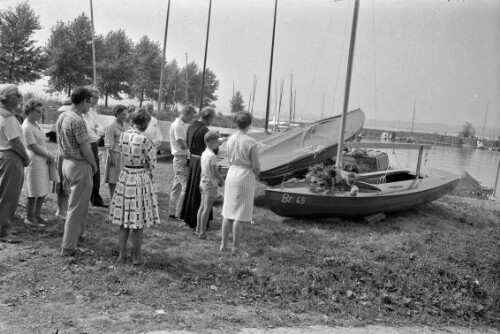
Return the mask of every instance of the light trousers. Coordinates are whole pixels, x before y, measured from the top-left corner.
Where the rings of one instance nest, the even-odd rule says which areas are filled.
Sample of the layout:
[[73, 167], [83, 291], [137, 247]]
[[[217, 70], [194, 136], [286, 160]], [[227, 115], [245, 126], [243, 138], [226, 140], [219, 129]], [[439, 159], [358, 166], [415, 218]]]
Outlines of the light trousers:
[[175, 217], [180, 218], [185, 195], [188, 175], [187, 158], [186, 156], [174, 156], [173, 161], [174, 178], [172, 188], [170, 195], [169, 206], [169, 216], [175, 215]]
[[62, 248], [70, 250], [76, 249], [79, 237], [84, 234], [87, 221], [87, 218], [93, 184], [93, 178], [91, 165], [87, 161], [83, 160], [64, 159], [62, 167], [63, 176], [70, 186], [70, 192], [68, 202], [68, 209], [65, 224], [62, 244]]
[[24, 165], [20, 156], [16, 153], [12, 151], [1, 151], [0, 154], [0, 236], [4, 236], [7, 235], [7, 231], [14, 217], [19, 200], [24, 179]]

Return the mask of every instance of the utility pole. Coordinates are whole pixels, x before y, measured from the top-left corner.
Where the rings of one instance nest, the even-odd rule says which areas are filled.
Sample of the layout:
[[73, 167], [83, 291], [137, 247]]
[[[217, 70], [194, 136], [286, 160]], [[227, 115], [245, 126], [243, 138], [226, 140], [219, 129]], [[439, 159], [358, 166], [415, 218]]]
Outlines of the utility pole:
[[169, 22], [170, 4], [170, 0], [168, 0], [167, 14], [166, 19], [165, 32], [164, 34], [163, 49], [161, 67], [161, 74], [160, 79], [159, 94], [157, 106], [158, 110], [158, 113], [160, 113], [161, 107], [161, 103], [163, 99], [163, 88], [165, 77], [166, 48], [167, 40], [168, 26]]

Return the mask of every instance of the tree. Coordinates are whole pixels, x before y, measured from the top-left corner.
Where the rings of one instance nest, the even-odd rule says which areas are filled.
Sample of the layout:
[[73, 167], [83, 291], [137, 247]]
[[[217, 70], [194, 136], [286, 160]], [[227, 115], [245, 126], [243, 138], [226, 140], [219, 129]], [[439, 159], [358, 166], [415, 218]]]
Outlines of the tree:
[[237, 91], [230, 101], [231, 112], [234, 113], [241, 111], [244, 111], [245, 109], [243, 97], [240, 91]]
[[183, 84], [183, 80], [181, 75], [181, 71], [176, 60], [174, 59], [167, 63], [165, 69], [165, 76], [164, 93], [163, 100], [165, 110], [168, 104], [172, 105], [178, 102], [184, 102], [185, 91], [182, 90]]
[[31, 38], [34, 32], [41, 29], [38, 17], [27, 2], [19, 4], [13, 9], [9, 9], [0, 13], [0, 81], [16, 84], [26, 82], [32, 82], [40, 78], [47, 65], [46, 60], [47, 59], [41, 47], [35, 47], [35, 41]]
[[[191, 62], [181, 70], [180, 77], [181, 90], [179, 93], [179, 98], [175, 97], [177, 102], [187, 103], [196, 106], [200, 106], [201, 86], [203, 71], [195, 62]], [[215, 93], [219, 86], [219, 82], [216, 77], [216, 74], [208, 67], [205, 74], [204, 101], [203, 106], [208, 106], [218, 99], [217, 95]], [[185, 102], [186, 76], [186, 69], [188, 74], [188, 100]]]
[[[72, 87], [82, 85], [90, 84], [93, 80], [93, 69], [92, 48], [91, 44], [92, 36], [92, 25], [90, 19], [83, 13], [73, 21], [68, 23], [58, 22], [51, 29], [51, 34], [45, 50], [51, 60], [47, 73], [50, 77], [49, 83], [57, 90], [66, 90], [69, 97]], [[96, 44], [102, 44], [102, 37], [96, 37]]]
[[462, 131], [459, 134], [460, 137], [471, 138], [473, 138], [475, 135], [475, 130], [471, 123], [467, 122], [466, 123], [463, 127]]
[[143, 36], [139, 42], [134, 46], [134, 62], [135, 72], [131, 87], [131, 96], [139, 99], [141, 107], [145, 98], [152, 99], [157, 99], [158, 87], [161, 73], [162, 53], [160, 46], [157, 42], [152, 42], [147, 36]]
[[98, 83], [101, 93], [105, 95], [105, 105], [108, 106], [108, 95], [116, 99], [121, 99], [121, 93], [131, 94], [131, 84], [134, 74], [134, 70], [133, 43], [122, 29], [117, 31], [110, 31], [103, 40], [99, 51], [100, 59], [97, 63], [97, 68], [102, 78]]

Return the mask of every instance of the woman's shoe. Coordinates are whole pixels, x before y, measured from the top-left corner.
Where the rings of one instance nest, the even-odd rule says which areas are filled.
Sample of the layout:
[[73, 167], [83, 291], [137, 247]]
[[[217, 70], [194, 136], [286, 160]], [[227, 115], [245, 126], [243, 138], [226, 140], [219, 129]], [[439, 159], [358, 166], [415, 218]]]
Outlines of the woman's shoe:
[[46, 225], [36, 222], [34, 222], [26, 218], [24, 221], [24, 225], [26, 226], [33, 227], [45, 227]]
[[39, 218], [35, 218], [38, 223], [43, 224], [47, 224], [49, 221], [48, 220], [41, 217], [37, 217]]

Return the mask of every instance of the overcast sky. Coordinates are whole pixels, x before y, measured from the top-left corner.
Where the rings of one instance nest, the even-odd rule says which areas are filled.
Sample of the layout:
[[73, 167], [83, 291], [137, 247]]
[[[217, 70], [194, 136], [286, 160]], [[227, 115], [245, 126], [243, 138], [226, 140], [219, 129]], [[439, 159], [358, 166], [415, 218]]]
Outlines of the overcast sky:
[[[369, 119], [411, 121], [414, 103], [416, 99], [416, 122], [439, 122], [458, 125], [470, 120], [478, 129], [482, 129], [487, 104], [489, 100], [487, 126], [500, 128], [500, 0], [361, 0], [350, 103], [350, 109], [362, 108]], [[274, 61], [272, 94], [275, 94], [276, 80], [285, 79], [282, 113], [288, 115], [290, 96], [290, 73], [297, 93], [296, 110], [303, 120], [341, 113], [346, 67], [346, 60], [352, 16], [353, 0], [279, 0]], [[234, 83], [235, 89], [241, 91], [247, 104], [255, 74], [258, 81], [254, 113], [263, 116], [265, 112], [273, 18], [274, 0], [213, 0], [207, 66], [214, 70], [220, 81], [217, 105], [219, 111], [228, 112]], [[111, 30], [123, 29], [136, 43], [143, 34], [162, 44], [168, 0], [94, 0], [94, 17], [96, 33], [105, 34]], [[203, 59], [209, 0], [172, 0], [167, 43], [167, 59], [175, 58], [183, 66], [186, 52], [189, 59], [202, 65]], [[40, 17], [42, 28], [34, 37], [44, 46], [50, 34], [50, 28], [59, 20], [67, 23], [84, 11], [90, 16], [89, 0], [28, 0], [30, 5]], [[15, 5], [18, 0], [0, 0], [0, 10]]]

